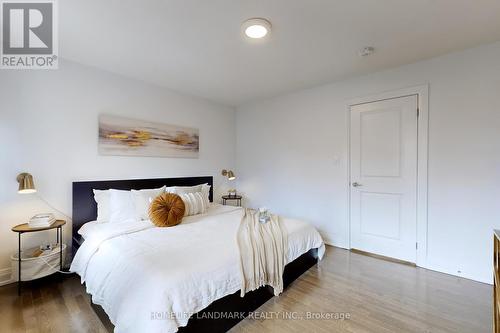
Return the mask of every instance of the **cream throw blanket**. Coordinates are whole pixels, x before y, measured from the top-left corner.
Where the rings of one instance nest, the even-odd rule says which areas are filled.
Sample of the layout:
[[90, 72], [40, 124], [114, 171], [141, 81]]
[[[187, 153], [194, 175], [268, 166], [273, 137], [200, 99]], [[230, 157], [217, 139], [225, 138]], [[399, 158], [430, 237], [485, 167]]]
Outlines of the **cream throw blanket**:
[[251, 209], [246, 209], [239, 228], [237, 238], [240, 255], [240, 262], [242, 286], [241, 287], [241, 298], [246, 292], [254, 290], [262, 286], [268, 285], [273, 287], [275, 296], [278, 296], [283, 290], [283, 273], [285, 265], [287, 244], [287, 233], [277, 215], [271, 215], [271, 220], [264, 224], [259, 222], [259, 212]]

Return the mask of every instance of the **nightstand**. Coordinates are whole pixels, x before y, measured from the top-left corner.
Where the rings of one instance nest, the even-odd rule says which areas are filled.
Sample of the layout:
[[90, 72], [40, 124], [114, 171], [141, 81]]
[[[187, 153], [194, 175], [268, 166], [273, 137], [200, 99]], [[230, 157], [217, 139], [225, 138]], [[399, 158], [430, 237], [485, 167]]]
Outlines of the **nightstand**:
[[11, 230], [14, 232], [18, 233], [18, 295], [21, 295], [21, 258], [22, 260], [21, 251], [21, 235], [24, 233], [29, 233], [49, 230], [56, 229], [57, 233], [57, 243], [59, 246], [59, 258], [60, 270], [64, 269], [63, 268], [63, 253], [62, 230], [62, 226], [66, 224], [66, 221], [62, 220], [56, 220], [53, 224], [47, 227], [35, 228], [31, 228], [28, 223], [26, 223], [14, 226]]
[[222, 197], [222, 204], [225, 205], [227, 204], [227, 201], [236, 201], [236, 205], [241, 207], [241, 204], [242, 196], [238, 195], [234, 196], [225, 195], [223, 196]]

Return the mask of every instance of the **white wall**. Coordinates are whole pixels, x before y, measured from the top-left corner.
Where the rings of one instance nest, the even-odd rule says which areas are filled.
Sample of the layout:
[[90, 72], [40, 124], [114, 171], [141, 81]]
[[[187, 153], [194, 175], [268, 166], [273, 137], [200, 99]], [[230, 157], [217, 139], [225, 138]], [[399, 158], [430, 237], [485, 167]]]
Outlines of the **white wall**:
[[[19, 172], [26, 171], [32, 173], [40, 195], [53, 206], [71, 217], [71, 182], [79, 180], [92, 180], [213, 175], [217, 199], [227, 186], [220, 173], [221, 168], [234, 168], [235, 117], [233, 109], [200, 99], [182, 95], [151, 85], [69, 62], [63, 61], [57, 71], [1, 71], [0, 77], [0, 283], [8, 274], [10, 255], [17, 250], [17, 235], [10, 231], [11, 226], [26, 222], [28, 218], [36, 213], [52, 211], [34, 195], [18, 195], [16, 177]], [[198, 159], [99, 156], [97, 150], [98, 128], [98, 117], [100, 113], [114, 114], [146, 120], [200, 128], [200, 154]], [[49, 237], [46, 233], [38, 237], [24, 234], [27, 246], [37, 244], [40, 237]], [[71, 227], [65, 229], [65, 240], [70, 241]]]
[[266, 206], [276, 212], [308, 220], [315, 224], [329, 242], [342, 247], [348, 247], [348, 147], [346, 106], [349, 99], [428, 83], [430, 88], [428, 227], [427, 268], [486, 282], [492, 283], [492, 228], [500, 228], [500, 42], [379, 73], [318, 87], [240, 107], [237, 112], [236, 172], [239, 176], [238, 188], [245, 196], [250, 206]]

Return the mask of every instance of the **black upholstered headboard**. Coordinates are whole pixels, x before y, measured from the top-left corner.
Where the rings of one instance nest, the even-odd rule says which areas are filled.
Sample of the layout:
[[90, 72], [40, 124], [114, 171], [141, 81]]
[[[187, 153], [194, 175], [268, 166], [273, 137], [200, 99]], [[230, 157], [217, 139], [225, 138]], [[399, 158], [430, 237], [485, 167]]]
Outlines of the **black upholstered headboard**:
[[207, 183], [211, 186], [209, 196], [210, 201], [213, 202], [213, 176], [207, 176], [205, 177], [167, 178], [147, 179], [116, 180], [94, 181], [73, 182], [73, 187], [72, 191], [73, 197], [72, 220], [73, 224], [73, 236], [77, 236], [77, 232], [83, 224], [89, 221], [96, 220], [97, 216], [97, 205], [94, 199], [93, 189], [105, 190], [110, 189], [127, 190], [136, 189], [136, 190], [152, 188], [158, 188], [164, 185], [169, 186], [192, 186], [200, 184]]

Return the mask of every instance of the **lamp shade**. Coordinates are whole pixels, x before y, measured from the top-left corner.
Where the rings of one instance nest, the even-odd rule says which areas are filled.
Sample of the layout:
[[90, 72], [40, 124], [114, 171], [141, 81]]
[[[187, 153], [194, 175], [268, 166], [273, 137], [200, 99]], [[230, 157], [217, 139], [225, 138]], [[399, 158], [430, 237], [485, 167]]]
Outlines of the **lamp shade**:
[[222, 175], [225, 176], [230, 180], [235, 180], [236, 178], [236, 177], [233, 171], [232, 170], [228, 170], [224, 169], [222, 171]]
[[36, 191], [32, 175], [28, 173], [22, 173], [17, 176], [17, 180], [19, 183], [18, 193], [23, 193], [21, 194], [30, 193], [35, 193]]
[[235, 180], [236, 178], [236, 177], [233, 172], [234, 171], [229, 170], [227, 174], [228, 179], [231, 180]]

